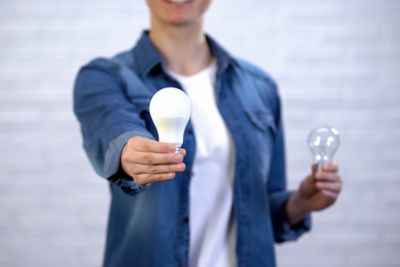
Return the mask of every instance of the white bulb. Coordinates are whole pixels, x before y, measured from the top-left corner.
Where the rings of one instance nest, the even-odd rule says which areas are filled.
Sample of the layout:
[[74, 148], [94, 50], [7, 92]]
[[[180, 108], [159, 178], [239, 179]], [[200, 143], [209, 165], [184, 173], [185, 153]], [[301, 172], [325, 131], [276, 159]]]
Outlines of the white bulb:
[[338, 131], [334, 128], [327, 126], [322, 126], [311, 131], [308, 138], [308, 144], [312, 154], [316, 163], [321, 164], [332, 161], [335, 154], [340, 144], [340, 140]]
[[175, 144], [178, 150], [181, 146], [183, 142], [184, 131], [191, 115], [191, 103], [189, 98], [182, 90], [171, 87], [164, 88], [155, 93], [150, 102], [150, 113], [158, 133], [160, 142], [165, 142]]

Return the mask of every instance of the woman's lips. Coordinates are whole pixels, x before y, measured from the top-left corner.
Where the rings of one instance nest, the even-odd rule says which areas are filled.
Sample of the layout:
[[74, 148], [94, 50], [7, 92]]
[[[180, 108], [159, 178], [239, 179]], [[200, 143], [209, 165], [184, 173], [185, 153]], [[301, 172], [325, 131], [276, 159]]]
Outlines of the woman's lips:
[[190, 2], [193, 0], [165, 0], [170, 3], [181, 4]]

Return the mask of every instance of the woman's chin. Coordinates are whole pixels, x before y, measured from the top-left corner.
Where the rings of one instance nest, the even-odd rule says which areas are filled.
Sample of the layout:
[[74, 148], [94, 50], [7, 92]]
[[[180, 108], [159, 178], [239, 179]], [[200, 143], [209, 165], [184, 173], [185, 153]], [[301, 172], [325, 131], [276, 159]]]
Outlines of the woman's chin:
[[189, 18], [185, 16], [175, 16], [173, 17], [169, 17], [166, 22], [171, 25], [176, 26], [187, 26], [196, 23], [196, 20]]

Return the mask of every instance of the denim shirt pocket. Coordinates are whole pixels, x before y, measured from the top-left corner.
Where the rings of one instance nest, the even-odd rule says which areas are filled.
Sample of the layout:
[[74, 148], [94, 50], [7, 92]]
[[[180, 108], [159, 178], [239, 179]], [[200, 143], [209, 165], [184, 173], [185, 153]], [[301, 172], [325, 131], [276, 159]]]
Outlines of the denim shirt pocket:
[[259, 130], [263, 132], [267, 132], [270, 131], [273, 137], [274, 137], [277, 131], [277, 129], [273, 114], [269, 110], [265, 109], [257, 109], [253, 110], [249, 109], [246, 109], [245, 112], [247, 116], [253, 125]]
[[270, 165], [275, 139], [277, 132], [277, 126], [272, 112], [267, 109], [263, 108], [258, 108], [256, 109], [246, 109], [245, 112], [248, 119], [249, 123], [252, 127], [251, 130], [247, 132], [247, 143], [249, 148], [252, 152], [252, 159], [251, 164], [254, 164], [254, 170], [257, 170], [258, 175], [254, 175], [254, 177], [260, 177], [263, 185], [267, 185], [268, 174], [270, 169]]

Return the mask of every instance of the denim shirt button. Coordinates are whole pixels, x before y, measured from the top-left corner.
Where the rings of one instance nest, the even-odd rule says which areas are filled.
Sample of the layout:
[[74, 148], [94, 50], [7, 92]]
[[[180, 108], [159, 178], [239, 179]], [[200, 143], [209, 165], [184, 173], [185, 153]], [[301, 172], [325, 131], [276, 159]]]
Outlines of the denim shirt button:
[[183, 221], [184, 221], [185, 224], [188, 224], [189, 222], [189, 217], [187, 216], [185, 216]]

